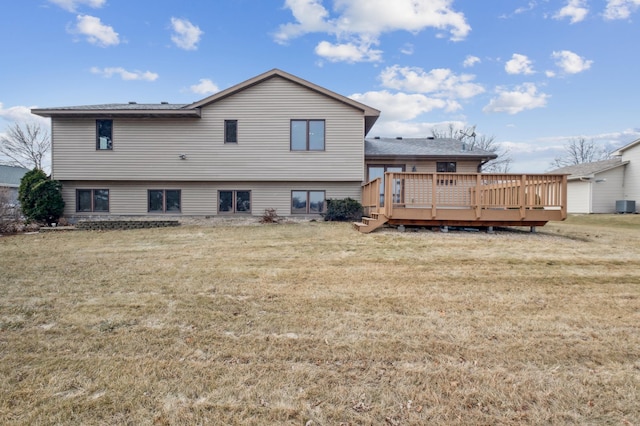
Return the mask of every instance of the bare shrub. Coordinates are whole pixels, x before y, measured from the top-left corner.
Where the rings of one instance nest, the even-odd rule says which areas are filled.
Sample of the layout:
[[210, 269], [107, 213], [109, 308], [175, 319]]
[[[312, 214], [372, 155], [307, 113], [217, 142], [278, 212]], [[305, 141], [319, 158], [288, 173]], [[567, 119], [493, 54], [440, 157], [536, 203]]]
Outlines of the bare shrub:
[[282, 219], [281, 217], [277, 215], [277, 213], [276, 209], [270, 208], [266, 208], [268, 209], [265, 209], [264, 213], [261, 219], [260, 218], [260, 223], [266, 224], [273, 223], [279, 223]]

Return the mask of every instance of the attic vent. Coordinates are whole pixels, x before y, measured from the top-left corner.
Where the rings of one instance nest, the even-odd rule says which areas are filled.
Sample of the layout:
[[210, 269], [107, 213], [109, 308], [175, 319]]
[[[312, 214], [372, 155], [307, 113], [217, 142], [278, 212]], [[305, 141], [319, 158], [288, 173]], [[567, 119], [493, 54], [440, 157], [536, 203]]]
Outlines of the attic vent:
[[134, 101], [130, 101], [127, 103], [132, 104], [136, 104], [138, 103]]
[[401, 140], [404, 138], [401, 136], [396, 137], [397, 140]]
[[163, 101], [160, 103], [165, 105], [170, 103], [166, 101]]

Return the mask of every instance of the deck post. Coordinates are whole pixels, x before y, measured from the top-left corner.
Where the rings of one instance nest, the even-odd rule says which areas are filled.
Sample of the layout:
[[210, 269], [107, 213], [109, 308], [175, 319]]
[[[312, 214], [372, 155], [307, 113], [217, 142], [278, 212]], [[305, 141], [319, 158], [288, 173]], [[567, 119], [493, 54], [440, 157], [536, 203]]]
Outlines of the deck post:
[[432, 219], [435, 219], [437, 216], [437, 207], [436, 209], [437, 201], [437, 173], [433, 173], [432, 176], [432, 198], [431, 196], [432, 203], [432, 207], [431, 211]]
[[475, 198], [474, 202], [475, 202], [476, 217], [478, 220], [481, 216], [481, 204], [480, 206], [481, 200], [481, 175], [477, 173], [476, 179], [476, 183]]
[[520, 205], [520, 215], [521, 219], [524, 219], [526, 215], [525, 208], [526, 210], [526, 190], [525, 186], [526, 186], [527, 175], [523, 174], [521, 177], [521, 184], [519, 190], [519, 199], [518, 201]]

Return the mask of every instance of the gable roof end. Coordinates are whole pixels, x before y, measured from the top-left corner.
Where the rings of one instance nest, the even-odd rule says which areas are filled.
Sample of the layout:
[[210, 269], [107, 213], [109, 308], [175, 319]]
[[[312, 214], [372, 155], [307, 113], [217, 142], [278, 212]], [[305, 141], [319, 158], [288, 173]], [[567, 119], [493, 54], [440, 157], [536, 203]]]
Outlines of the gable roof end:
[[640, 144], [640, 139], [638, 139], [622, 147], [615, 151], [612, 155], [622, 155], [623, 152], [634, 147], [635, 146]]
[[273, 69], [248, 80], [216, 93], [184, 107], [186, 109], [193, 109], [200, 108], [223, 99], [241, 91], [275, 77], [279, 77], [299, 85], [345, 104], [362, 111], [365, 117], [365, 136], [380, 116], [380, 111], [361, 103], [305, 80], [293, 75], [278, 69]]

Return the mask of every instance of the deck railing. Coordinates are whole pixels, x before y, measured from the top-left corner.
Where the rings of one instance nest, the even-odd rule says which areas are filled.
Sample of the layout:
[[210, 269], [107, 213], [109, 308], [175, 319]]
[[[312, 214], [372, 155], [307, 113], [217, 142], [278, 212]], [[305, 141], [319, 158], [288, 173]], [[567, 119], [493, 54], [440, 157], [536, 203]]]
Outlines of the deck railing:
[[566, 217], [567, 194], [566, 189], [567, 175], [529, 174], [482, 174], [386, 172], [384, 180], [384, 193], [380, 189], [381, 182], [379, 178], [363, 185], [363, 204], [365, 208], [383, 212], [389, 218], [393, 218], [394, 208], [431, 210], [431, 217], [436, 218], [438, 209], [475, 209], [477, 219], [481, 217], [483, 209], [520, 209], [520, 219], [525, 218], [527, 210], [553, 210], [560, 211], [563, 218]]
[[380, 193], [381, 183], [381, 178], [376, 178], [362, 186], [362, 205], [365, 210], [365, 214], [369, 214], [371, 211], [376, 212], [380, 211], [380, 201], [381, 197]]

